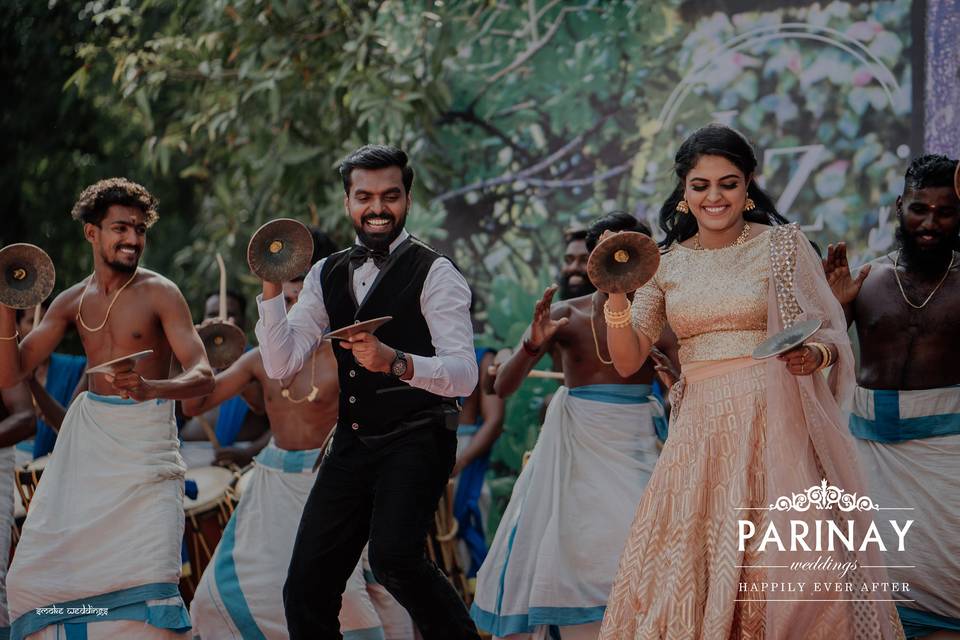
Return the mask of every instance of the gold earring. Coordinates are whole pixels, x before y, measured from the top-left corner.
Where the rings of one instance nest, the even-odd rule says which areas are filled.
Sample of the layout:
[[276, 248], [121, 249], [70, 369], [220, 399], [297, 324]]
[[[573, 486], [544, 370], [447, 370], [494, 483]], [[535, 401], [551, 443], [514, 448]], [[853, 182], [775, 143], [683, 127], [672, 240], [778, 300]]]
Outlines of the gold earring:
[[745, 202], [745, 205], [744, 210], [746, 211], [750, 211], [755, 210], [756, 206], [754, 202], [751, 198], [748, 197]]
[[688, 204], [685, 199], [681, 199], [677, 204], [675, 208], [677, 212], [683, 214], [687, 214], [690, 212]]

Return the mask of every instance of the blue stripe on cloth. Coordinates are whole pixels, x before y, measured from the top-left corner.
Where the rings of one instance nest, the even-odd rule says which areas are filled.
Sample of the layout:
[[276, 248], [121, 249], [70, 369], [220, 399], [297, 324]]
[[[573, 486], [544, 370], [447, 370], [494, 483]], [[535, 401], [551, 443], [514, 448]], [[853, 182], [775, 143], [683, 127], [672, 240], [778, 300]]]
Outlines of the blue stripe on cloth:
[[602, 620], [606, 609], [605, 605], [589, 607], [532, 607], [528, 613], [503, 616], [483, 610], [474, 603], [471, 608], [470, 615], [481, 629], [498, 636], [505, 636], [510, 634], [535, 632], [537, 626], [553, 625], [559, 627], [593, 623]]
[[68, 623], [64, 625], [65, 635], [65, 640], [88, 640], [88, 633], [87, 623]]
[[316, 449], [293, 451], [283, 450], [270, 443], [255, 458], [256, 462], [260, 465], [287, 473], [301, 473], [307, 471], [312, 471], [314, 465], [321, 453], [320, 449]]
[[383, 628], [378, 626], [364, 629], [352, 630], [346, 630], [342, 632], [343, 640], [385, 640]]
[[478, 432], [483, 422], [471, 425], [465, 424], [458, 425], [457, 431], [457, 435], [460, 436], [473, 435]]
[[[62, 609], [64, 613], [39, 613], [34, 609], [16, 619], [11, 628], [11, 639], [19, 640], [54, 624], [78, 624], [116, 620], [133, 620], [142, 621], [159, 628], [168, 629], [178, 633], [185, 633], [191, 629], [188, 612], [180, 599], [178, 585], [174, 583], [153, 583], [61, 603], [53, 603], [48, 606]], [[96, 613], [88, 614], [66, 613], [70, 609], [86, 606], [96, 609], [107, 609], [106, 614], [102, 615]], [[169, 599], [176, 598], [180, 605], [149, 605], [148, 601]]]
[[[470, 611], [471, 616], [480, 629], [495, 635], [502, 636], [512, 633], [528, 632], [533, 630], [526, 628], [526, 616], [501, 616], [505, 584], [505, 580], [514, 541], [522, 514], [522, 504], [509, 535], [506, 556], [499, 578], [496, 605], [496, 613], [491, 613], [479, 608], [474, 601]], [[528, 473], [532, 471], [533, 462], [530, 461], [526, 469]], [[518, 626], [511, 631], [518, 624], [525, 625], [522, 629]]]
[[919, 638], [941, 630], [948, 631], [960, 631], [960, 619], [943, 616], [898, 605], [897, 610], [907, 638]]
[[244, 640], [265, 640], [265, 636], [257, 624], [250, 609], [240, 584], [233, 555], [237, 522], [243, 510], [244, 504], [242, 500], [228, 522], [219, 544], [214, 565], [214, 578], [224, 606]]
[[885, 443], [892, 443], [940, 436], [960, 434], [960, 414], [945, 414], [904, 418], [900, 418], [900, 398], [898, 390], [872, 390], [875, 419], [871, 419], [851, 413], [849, 424], [850, 431], [857, 438]]
[[124, 399], [118, 396], [107, 396], [88, 391], [87, 395], [90, 399], [107, 404], [122, 405], [130, 405], [137, 404], [137, 401], [131, 398]]
[[0, 640], [9, 640], [10, 636], [10, 627], [0, 627]]
[[589, 400], [611, 404], [644, 404], [650, 402], [648, 397], [652, 392], [651, 385], [635, 384], [597, 384], [578, 387], [569, 389], [569, 395], [575, 398]]

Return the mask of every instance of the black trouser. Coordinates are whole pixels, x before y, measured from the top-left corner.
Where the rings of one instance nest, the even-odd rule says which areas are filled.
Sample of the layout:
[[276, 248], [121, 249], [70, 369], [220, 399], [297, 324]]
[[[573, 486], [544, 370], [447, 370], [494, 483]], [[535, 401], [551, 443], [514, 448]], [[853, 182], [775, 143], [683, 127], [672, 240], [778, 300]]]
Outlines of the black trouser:
[[304, 508], [283, 592], [285, 613], [291, 639], [325, 640], [342, 638], [338, 618], [344, 588], [369, 538], [369, 560], [375, 577], [409, 612], [425, 640], [479, 639], [476, 629], [455, 589], [437, 567], [425, 557], [425, 538], [456, 458], [456, 433], [437, 424], [411, 431], [377, 448], [366, 447], [345, 425], [339, 425], [329, 455], [322, 461], [317, 479]]

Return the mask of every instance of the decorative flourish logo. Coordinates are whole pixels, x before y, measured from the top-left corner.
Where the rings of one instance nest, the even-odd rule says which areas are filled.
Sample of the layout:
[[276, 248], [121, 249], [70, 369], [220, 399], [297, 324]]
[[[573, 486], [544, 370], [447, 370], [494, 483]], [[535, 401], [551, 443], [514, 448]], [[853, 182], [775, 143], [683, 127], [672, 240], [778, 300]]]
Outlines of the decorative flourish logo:
[[843, 512], [860, 511], [876, 511], [881, 509], [868, 495], [859, 496], [855, 493], [850, 493], [839, 487], [830, 484], [824, 479], [820, 484], [812, 486], [801, 493], [795, 493], [790, 496], [781, 496], [768, 507], [770, 511], [798, 511], [805, 512], [812, 508], [823, 510], [829, 510], [835, 507]]

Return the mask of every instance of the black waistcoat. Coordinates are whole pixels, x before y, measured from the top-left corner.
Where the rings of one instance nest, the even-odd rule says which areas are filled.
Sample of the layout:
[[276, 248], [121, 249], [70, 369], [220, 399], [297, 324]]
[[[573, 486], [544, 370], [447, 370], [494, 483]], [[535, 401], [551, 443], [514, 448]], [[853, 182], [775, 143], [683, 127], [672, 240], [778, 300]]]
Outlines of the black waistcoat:
[[[352, 288], [353, 272], [349, 262], [350, 248], [327, 257], [321, 272], [321, 284], [324, 302], [332, 331], [357, 322], [384, 316], [393, 316], [392, 320], [376, 330], [375, 335], [381, 342], [405, 353], [429, 357], [435, 355], [430, 332], [421, 309], [420, 298], [424, 282], [433, 263], [441, 255], [412, 236], [393, 251], [358, 308]], [[351, 351], [342, 348], [335, 342], [333, 348], [337, 360], [340, 389], [339, 402], [339, 425], [350, 428], [361, 440], [386, 436], [426, 410], [434, 409], [454, 401], [414, 387], [392, 375], [367, 371], [355, 361]]]

